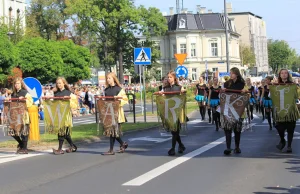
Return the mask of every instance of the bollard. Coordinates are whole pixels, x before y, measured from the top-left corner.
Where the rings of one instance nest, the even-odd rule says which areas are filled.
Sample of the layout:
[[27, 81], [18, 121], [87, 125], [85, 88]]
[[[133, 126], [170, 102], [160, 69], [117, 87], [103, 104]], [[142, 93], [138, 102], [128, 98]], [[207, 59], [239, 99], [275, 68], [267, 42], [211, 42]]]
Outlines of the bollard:
[[32, 106], [28, 108], [28, 110], [30, 121], [30, 125], [29, 140], [33, 140], [38, 141], [40, 140], [40, 135], [39, 124], [38, 107], [34, 105], [32, 105]]

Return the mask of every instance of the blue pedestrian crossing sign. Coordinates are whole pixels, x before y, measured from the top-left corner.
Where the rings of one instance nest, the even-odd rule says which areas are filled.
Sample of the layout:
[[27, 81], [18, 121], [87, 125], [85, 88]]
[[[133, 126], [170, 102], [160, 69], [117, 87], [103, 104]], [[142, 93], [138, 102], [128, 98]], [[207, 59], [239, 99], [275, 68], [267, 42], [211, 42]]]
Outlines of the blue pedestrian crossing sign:
[[26, 88], [28, 92], [32, 97], [34, 102], [37, 102], [40, 98], [42, 95], [42, 86], [40, 82], [35, 78], [31, 77], [28, 77], [23, 80], [25, 84]]
[[150, 65], [151, 63], [151, 48], [134, 48], [134, 64], [137, 65]]
[[178, 66], [175, 71], [176, 75], [176, 77], [180, 78], [181, 77], [187, 78], [188, 74], [188, 69], [184, 66]]

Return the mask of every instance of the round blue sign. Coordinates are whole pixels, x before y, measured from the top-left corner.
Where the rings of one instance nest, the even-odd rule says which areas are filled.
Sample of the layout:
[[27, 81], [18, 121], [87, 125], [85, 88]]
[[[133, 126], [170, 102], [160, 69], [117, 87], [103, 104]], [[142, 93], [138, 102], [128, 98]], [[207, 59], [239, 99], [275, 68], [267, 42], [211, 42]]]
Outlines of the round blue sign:
[[176, 73], [176, 77], [180, 78], [181, 77], [187, 78], [188, 74], [188, 69], [184, 66], [178, 66], [175, 71]]
[[34, 102], [37, 102], [40, 98], [42, 95], [42, 86], [40, 82], [35, 78], [31, 77], [28, 77], [23, 80], [26, 86], [26, 88], [28, 92], [32, 97]]

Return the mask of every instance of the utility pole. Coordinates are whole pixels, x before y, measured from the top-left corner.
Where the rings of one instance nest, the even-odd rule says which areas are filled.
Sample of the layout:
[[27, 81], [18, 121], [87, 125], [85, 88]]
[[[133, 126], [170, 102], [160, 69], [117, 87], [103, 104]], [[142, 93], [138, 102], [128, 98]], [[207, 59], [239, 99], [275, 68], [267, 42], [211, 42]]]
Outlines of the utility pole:
[[228, 24], [227, 9], [226, 0], [224, 0], [224, 14], [225, 24], [225, 28], [226, 44], [226, 58], [227, 68], [227, 72], [231, 71], [230, 70], [229, 57], [229, 50], [228, 35]]

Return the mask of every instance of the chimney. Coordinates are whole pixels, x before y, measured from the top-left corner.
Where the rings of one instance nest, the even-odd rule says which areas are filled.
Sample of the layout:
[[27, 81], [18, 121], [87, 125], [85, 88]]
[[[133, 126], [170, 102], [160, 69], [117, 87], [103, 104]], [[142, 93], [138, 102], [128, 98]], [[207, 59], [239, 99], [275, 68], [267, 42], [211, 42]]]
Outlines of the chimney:
[[174, 7], [170, 7], [169, 10], [170, 11], [170, 15], [174, 15]]
[[232, 13], [232, 3], [226, 3], [227, 10], [226, 8], [227, 14], [229, 13]]
[[202, 14], [206, 13], [206, 7], [201, 7], [200, 10], [200, 14]]
[[200, 15], [201, 6], [202, 5], [197, 5], [196, 11], [198, 15], [199, 13]]
[[211, 8], [210, 10], [209, 8], [208, 13], [213, 13]]
[[187, 8], [183, 8], [181, 12], [182, 13], [186, 13], [184, 14], [188, 13], [188, 9]]

